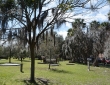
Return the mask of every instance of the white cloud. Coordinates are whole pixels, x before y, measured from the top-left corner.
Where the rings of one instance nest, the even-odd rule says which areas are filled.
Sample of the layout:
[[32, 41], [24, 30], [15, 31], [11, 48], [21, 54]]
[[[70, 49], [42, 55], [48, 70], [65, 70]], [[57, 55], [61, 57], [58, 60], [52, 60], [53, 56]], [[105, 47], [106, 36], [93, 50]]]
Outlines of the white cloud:
[[99, 9], [99, 12], [103, 14], [107, 14], [110, 9], [110, 6], [108, 5], [104, 6], [103, 8]]
[[71, 28], [72, 28], [71, 23], [68, 23], [67, 21], [66, 26], [66, 27]]
[[109, 11], [109, 6], [104, 6], [104, 7], [100, 9], [95, 12], [91, 12], [91, 13], [83, 17], [86, 19], [87, 19], [88, 22], [90, 22], [94, 20], [96, 20], [100, 22], [107, 21], [108, 20], [108, 16], [107, 15]]
[[97, 13], [96, 19], [99, 21], [104, 22], [102, 21], [107, 21], [108, 19], [106, 15], [99, 13], [98, 15]]
[[67, 31], [59, 31], [58, 34], [63, 36], [64, 40], [65, 39], [67, 35]]

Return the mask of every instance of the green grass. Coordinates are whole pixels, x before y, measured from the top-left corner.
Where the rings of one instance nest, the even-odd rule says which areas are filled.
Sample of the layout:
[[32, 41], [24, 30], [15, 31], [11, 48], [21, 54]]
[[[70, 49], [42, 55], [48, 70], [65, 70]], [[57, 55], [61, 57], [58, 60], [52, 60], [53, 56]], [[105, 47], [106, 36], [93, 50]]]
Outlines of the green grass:
[[[51, 66], [51, 67], [50, 71], [48, 68], [48, 64], [38, 64], [39, 60], [36, 60], [35, 73], [36, 80], [37, 84], [35, 85], [47, 85], [43, 83], [36, 78], [42, 78], [43, 80], [47, 80], [49, 81], [48, 85], [110, 85], [110, 68], [104, 67], [92, 67], [92, 66], [90, 67], [91, 71], [88, 71], [87, 69], [87, 65], [73, 64], [75, 65], [65, 65], [69, 62], [67, 61], [62, 61], [60, 62], [60, 66]], [[0, 66], [0, 85], [32, 85], [26, 80], [29, 80], [30, 76], [30, 61], [29, 59], [25, 59], [25, 61], [23, 63], [23, 69], [24, 73], [21, 73], [20, 70], [20, 66]], [[21, 62], [15, 59], [12, 59], [12, 63], [19, 63]], [[0, 60], [0, 63], [4, 63], [8, 62], [8, 60]]]

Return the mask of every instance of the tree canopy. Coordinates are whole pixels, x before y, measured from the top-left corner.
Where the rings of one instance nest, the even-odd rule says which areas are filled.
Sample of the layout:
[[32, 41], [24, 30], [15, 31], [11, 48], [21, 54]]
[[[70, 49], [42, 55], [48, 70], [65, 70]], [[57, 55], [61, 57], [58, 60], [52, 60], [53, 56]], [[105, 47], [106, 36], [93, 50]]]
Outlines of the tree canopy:
[[[82, 23], [75, 23], [77, 20], [73, 22], [75, 24], [71, 26], [73, 27], [68, 31], [68, 34], [71, 33], [69, 34], [73, 33], [71, 32], [75, 30], [75, 31], [72, 36], [68, 35], [67, 37], [63, 45], [62, 46], [63, 55], [66, 56], [67, 60], [68, 58], [74, 60], [74, 62], [83, 63], [87, 64], [85, 63], [87, 63], [87, 58], [91, 56], [93, 56], [96, 60], [98, 56], [101, 52], [101, 55], [103, 52], [103, 55], [107, 48], [108, 43], [107, 45], [107, 43], [109, 38], [109, 34], [110, 30], [109, 29], [110, 23], [108, 22], [103, 22], [101, 23], [97, 21], [94, 21], [90, 22], [88, 26], [87, 27], [85, 22], [85, 27], [87, 28], [86, 32], [83, 32], [82, 28], [81, 30], [82, 26], [81, 28]], [[97, 62], [94, 62], [94, 66], [96, 63]], [[77, 31], [76, 29], [77, 27]]]

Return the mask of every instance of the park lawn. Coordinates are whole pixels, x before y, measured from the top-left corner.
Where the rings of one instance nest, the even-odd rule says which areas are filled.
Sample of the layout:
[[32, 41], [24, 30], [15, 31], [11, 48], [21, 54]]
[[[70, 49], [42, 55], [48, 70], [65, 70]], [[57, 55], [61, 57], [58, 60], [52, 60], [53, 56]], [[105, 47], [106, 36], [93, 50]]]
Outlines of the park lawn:
[[[42, 62], [40, 60], [36, 60], [35, 73], [36, 80], [37, 84], [35, 85], [47, 85], [40, 81], [42, 80], [45, 81], [49, 80], [48, 81], [48, 85], [106, 85], [110, 85], [110, 68], [108, 67], [95, 67], [91, 66], [90, 69], [90, 71], [87, 70], [87, 65], [73, 64], [75, 65], [65, 65], [69, 62], [67, 61], [60, 61], [59, 64], [61, 65], [57, 66], [51, 66], [51, 69], [48, 69], [48, 64], [38, 64], [38, 62]], [[26, 80], [29, 80], [30, 76], [30, 61], [29, 59], [25, 59], [23, 62], [23, 69], [24, 73], [21, 73], [20, 70], [20, 66], [0, 66], [0, 85], [32, 85]], [[12, 59], [12, 63], [19, 63], [21, 62], [16, 59]], [[0, 60], [0, 63], [6, 63], [9, 61], [7, 60]], [[37, 80], [40, 79], [41, 79], [41, 80]]]

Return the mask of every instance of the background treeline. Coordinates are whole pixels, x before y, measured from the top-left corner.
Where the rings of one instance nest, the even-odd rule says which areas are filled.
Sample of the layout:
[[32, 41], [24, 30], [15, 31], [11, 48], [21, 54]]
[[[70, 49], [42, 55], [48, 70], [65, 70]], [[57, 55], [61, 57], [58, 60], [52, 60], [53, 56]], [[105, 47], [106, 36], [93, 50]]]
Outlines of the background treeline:
[[72, 29], [71, 27], [68, 31], [68, 35], [66, 39], [65, 40], [64, 44], [62, 45], [62, 49], [63, 55], [65, 55], [67, 59], [71, 59], [73, 62], [82, 63], [86, 64], [87, 62], [87, 58], [90, 57], [94, 58], [94, 60], [97, 59], [97, 58], [99, 54], [103, 54], [105, 50], [106, 49], [107, 49], [106, 41], [107, 42], [109, 43], [108, 38], [109, 38], [110, 30], [110, 23], [108, 22], [103, 22], [101, 23], [97, 21], [93, 21], [88, 25], [85, 24], [83, 19], [76, 19], [72, 24]]

